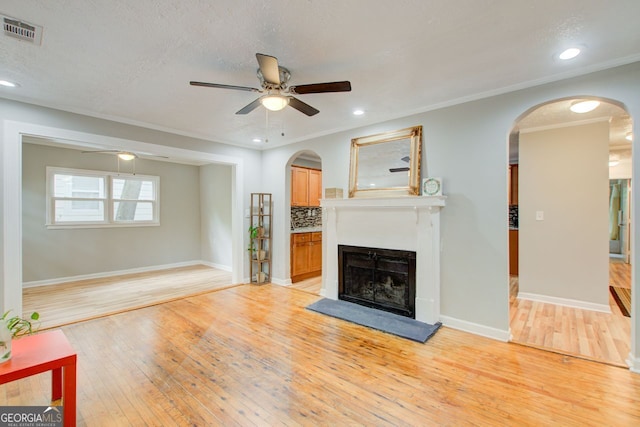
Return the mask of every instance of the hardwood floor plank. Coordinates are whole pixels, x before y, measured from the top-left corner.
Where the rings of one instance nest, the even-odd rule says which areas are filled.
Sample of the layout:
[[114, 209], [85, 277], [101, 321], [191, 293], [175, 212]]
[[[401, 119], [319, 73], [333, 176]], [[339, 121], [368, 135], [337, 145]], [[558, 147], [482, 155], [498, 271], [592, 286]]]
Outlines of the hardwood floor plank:
[[131, 274], [84, 280], [54, 285], [24, 288], [23, 293], [23, 312], [28, 313], [35, 311], [40, 313], [42, 330], [75, 322], [86, 320], [152, 305], [231, 286], [231, 273], [202, 265], [195, 265], [158, 271]]
[[[609, 301], [611, 313], [605, 313], [578, 309], [533, 301], [520, 300], [516, 298], [511, 298], [510, 315], [510, 328], [513, 342], [587, 358], [627, 368], [626, 360], [630, 351], [631, 319], [623, 315], [610, 294]], [[630, 288], [630, 265], [613, 260], [610, 264], [610, 285]], [[517, 277], [513, 276], [509, 279], [511, 292], [517, 292]]]
[[[304, 309], [320, 297], [311, 293], [269, 284], [261, 286], [243, 285], [62, 327], [78, 354], [78, 425], [246, 426], [255, 425], [445, 425], [466, 426], [489, 425], [638, 425], [640, 421], [640, 376], [624, 369], [510, 343], [504, 343], [443, 327], [424, 345]], [[0, 404], [28, 404], [45, 399], [51, 389], [47, 376], [38, 376], [0, 386]]]

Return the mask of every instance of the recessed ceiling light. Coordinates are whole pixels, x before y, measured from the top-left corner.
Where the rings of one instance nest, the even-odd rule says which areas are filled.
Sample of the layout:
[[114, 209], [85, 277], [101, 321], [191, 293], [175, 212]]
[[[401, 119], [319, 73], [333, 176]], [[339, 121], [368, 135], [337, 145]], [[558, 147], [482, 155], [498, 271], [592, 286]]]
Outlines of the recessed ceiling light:
[[610, 154], [609, 157], [609, 161], [608, 163], [610, 167], [618, 165], [620, 162], [620, 156], [617, 154]]
[[4, 80], [0, 80], [0, 86], [11, 87], [17, 87], [20, 85], [18, 84], [10, 81]]
[[353, 111], [353, 115], [359, 116], [364, 114], [364, 110], [360, 109], [357, 109]]
[[557, 57], [562, 60], [567, 60], [572, 59], [579, 55], [581, 53], [581, 49], [576, 47], [572, 47], [565, 50], [561, 53]]
[[633, 141], [633, 134], [630, 132], [626, 134], [625, 139], [629, 141]]
[[259, 138], [253, 138], [252, 142], [253, 141], [255, 143], [260, 143], [262, 140]]
[[580, 114], [589, 112], [593, 110], [599, 106], [601, 102], [594, 100], [587, 100], [585, 101], [579, 101], [574, 103], [570, 106], [570, 110], [576, 113], [580, 113]]

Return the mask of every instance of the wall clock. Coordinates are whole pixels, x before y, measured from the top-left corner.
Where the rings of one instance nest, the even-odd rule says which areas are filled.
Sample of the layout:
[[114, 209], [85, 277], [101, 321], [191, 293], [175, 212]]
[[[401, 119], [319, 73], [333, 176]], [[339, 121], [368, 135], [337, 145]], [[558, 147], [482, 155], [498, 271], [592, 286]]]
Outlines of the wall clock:
[[440, 178], [424, 178], [422, 184], [422, 195], [427, 196], [437, 196], [442, 195], [442, 183]]

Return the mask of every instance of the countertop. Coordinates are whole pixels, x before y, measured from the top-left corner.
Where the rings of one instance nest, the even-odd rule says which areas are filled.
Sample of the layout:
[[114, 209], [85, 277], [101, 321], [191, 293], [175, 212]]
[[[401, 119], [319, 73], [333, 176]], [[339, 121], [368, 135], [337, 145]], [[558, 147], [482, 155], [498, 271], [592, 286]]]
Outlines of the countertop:
[[322, 231], [322, 227], [320, 226], [316, 226], [318, 227], [311, 227], [297, 228], [293, 229], [290, 231], [292, 234], [299, 233], [316, 232], [320, 232]]

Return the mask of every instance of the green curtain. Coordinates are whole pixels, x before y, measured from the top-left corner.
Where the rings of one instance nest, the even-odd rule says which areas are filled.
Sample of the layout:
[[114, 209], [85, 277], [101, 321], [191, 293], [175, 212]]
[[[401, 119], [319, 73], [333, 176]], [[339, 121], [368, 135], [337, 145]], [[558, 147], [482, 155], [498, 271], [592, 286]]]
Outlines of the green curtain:
[[610, 188], [610, 196], [609, 219], [609, 230], [610, 240], [619, 240], [619, 233], [620, 229], [618, 223], [618, 213], [620, 209], [620, 184], [612, 184]]

